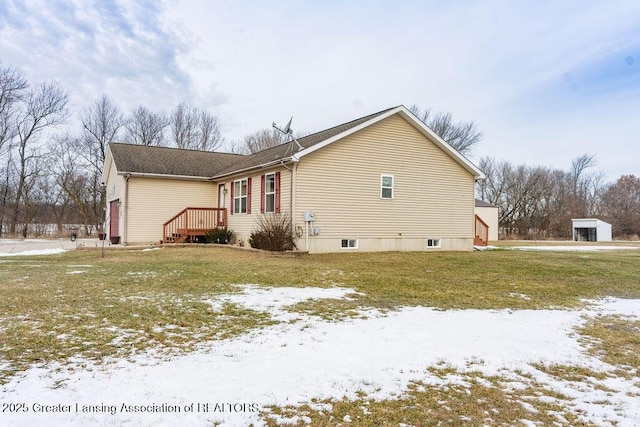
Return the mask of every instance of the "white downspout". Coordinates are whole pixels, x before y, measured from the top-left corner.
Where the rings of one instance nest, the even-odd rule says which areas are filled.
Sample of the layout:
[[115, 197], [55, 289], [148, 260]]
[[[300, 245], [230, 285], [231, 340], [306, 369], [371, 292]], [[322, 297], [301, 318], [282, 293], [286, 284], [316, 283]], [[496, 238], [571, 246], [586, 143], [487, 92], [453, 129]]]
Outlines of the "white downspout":
[[295, 224], [294, 201], [294, 169], [297, 169], [298, 163], [297, 161], [292, 169], [283, 162], [280, 164], [290, 172], [289, 199], [290, 221], [292, 234], [295, 228]]
[[125, 245], [128, 240], [127, 238], [128, 230], [128, 206], [129, 192], [128, 188], [129, 184], [129, 180], [132, 174], [127, 173], [125, 177], [125, 205], [123, 209], [123, 235], [121, 239], [121, 244]]

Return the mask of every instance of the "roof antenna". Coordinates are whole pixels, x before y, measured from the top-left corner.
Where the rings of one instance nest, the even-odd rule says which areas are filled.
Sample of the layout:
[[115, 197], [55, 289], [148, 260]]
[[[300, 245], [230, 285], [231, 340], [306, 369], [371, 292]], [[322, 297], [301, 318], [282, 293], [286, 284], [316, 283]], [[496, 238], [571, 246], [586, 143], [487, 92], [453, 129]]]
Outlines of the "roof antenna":
[[293, 134], [293, 130], [291, 129], [291, 125], [293, 117], [292, 116], [286, 126], [282, 129], [277, 126], [275, 122], [272, 123], [273, 128], [274, 128], [280, 132], [285, 135], [290, 135], [291, 139], [295, 142], [298, 147], [298, 151], [304, 150], [303, 149], [303, 147], [299, 144], [297, 140]]

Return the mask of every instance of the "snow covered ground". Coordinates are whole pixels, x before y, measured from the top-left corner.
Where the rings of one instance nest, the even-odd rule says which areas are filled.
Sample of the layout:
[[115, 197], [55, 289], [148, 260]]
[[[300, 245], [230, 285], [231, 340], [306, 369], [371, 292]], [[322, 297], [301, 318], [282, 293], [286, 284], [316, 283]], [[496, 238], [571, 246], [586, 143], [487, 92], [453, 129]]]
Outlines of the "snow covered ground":
[[580, 251], [584, 252], [595, 251], [604, 251], [627, 250], [633, 250], [640, 249], [640, 247], [634, 246], [625, 246], [587, 245], [583, 246], [579, 245], [574, 245], [562, 246], [558, 245], [544, 246], [536, 246], [533, 245], [529, 246], [513, 246], [508, 248], [515, 250], [550, 251]]
[[597, 424], [640, 425], [640, 388], [629, 381], [608, 378], [604, 388], [566, 382], [550, 377], [530, 365], [536, 362], [584, 366], [597, 371], [612, 370], [610, 366], [587, 354], [578, 342], [574, 328], [584, 322], [584, 317], [606, 314], [640, 315], [640, 300], [605, 299], [580, 310], [438, 310], [422, 307], [412, 307], [384, 314], [375, 311], [365, 312], [362, 318], [333, 322], [283, 311], [287, 305], [314, 298], [348, 298], [352, 290], [341, 288], [265, 288], [242, 284], [241, 292], [206, 301], [216, 310], [226, 301], [242, 304], [251, 309], [270, 313], [279, 323], [235, 338], [203, 344], [198, 351], [166, 360], [149, 354], [131, 361], [116, 360], [98, 366], [78, 359], [73, 366], [52, 365], [30, 369], [3, 386], [0, 402], [3, 408], [11, 408], [0, 413], [0, 424], [8, 426], [56, 425], [73, 426], [151, 425], [156, 426], [190, 425], [205, 426], [218, 422], [228, 426], [261, 425], [257, 411], [265, 405], [285, 405], [307, 403], [313, 398], [355, 397], [360, 390], [376, 398], [389, 398], [403, 393], [410, 381], [420, 380], [427, 384], [439, 384], [443, 381], [426, 369], [444, 362], [462, 372], [479, 371], [488, 375], [512, 375], [516, 371], [530, 374], [541, 384], [571, 397], [574, 408], [584, 410], [586, 419]]
[[0, 239], [0, 257], [19, 256], [27, 256], [48, 255], [61, 253], [70, 250], [75, 249], [80, 242], [72, 242], [68, 239], [26, 239], [22, 240], [10, 239]]

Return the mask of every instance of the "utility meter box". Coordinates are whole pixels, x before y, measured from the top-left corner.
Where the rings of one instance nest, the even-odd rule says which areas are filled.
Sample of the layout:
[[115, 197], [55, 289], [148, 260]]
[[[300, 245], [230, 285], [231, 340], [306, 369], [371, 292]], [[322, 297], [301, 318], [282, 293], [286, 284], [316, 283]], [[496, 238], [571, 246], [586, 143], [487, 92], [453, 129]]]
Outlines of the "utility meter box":
[[315, 215], [314, 211], [310, 210], [306, 210], [305, 212], [304, 210], [304, 216], [305, 222], [313, 222], [315, 219]]

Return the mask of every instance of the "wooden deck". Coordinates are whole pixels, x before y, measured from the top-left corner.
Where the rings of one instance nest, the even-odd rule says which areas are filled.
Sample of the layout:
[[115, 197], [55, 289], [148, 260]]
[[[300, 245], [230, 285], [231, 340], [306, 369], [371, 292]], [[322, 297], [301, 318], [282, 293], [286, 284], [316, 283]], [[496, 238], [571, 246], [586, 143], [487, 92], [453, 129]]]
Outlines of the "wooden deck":
[[475, 225], [474, 246], [488, 246], [488, 234], [489, 226], [477, 215], [475, 215]]
[[226, 228], [227, 224], [227, 212], [225, 208], [215, 208], [187, 207], [163, 224], [163, 238], [162, 243], [197, 243], [204, 242], [206, 234], [211, 230], [218, 228]]

